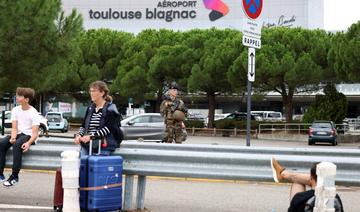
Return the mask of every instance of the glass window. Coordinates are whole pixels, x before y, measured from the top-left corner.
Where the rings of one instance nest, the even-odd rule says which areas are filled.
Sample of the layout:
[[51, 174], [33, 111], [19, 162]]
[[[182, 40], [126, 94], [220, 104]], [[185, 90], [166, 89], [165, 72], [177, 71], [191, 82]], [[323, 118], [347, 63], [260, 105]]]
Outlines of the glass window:
[[332, 128], [332, 127], [331, 123], [313, 123], [313, 127], [316, 128]]
[[150, 116], [140, 116], [135, 118], [132, 120], [134, 123], [149, 123], [150, 121]]
[[162, 122], [160, 123], [164, 122], [164, 118], [160, 116], [151, 116], [151, 122], [156, 123]]
[[60, 122], [61, 120], [61, 115], [57, 114], [48, 114], [46, 117], [48, 121], [53, 122]]

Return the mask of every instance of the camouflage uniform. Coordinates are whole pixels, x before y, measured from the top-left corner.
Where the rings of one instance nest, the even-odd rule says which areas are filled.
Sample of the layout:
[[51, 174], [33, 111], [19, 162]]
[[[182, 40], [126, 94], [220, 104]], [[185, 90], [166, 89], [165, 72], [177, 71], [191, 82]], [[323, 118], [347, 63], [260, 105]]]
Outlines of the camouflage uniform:
[[164, 139], [165, 143], [172, 143], [174, 139], [176, 143], [181, 143], [182, 141], [182, 132], [183, 134], [181, 127], [182, 121], [176, 120], [174, 117], [174, 112], [177, 110], [183, 111], [186, 116], [187, 110], [183, 101], [176, 97], [173, 101], [170, 97], [168, 97], [161, 103], [160, 107], [160, 111], [161, 115], [165, 118], [166, 131], [166, 135]]

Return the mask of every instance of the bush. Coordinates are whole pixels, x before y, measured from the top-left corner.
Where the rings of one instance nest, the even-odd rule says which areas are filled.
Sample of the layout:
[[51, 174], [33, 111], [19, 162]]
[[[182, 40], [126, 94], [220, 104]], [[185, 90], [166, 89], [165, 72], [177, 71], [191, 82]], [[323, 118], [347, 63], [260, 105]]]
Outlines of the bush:
[[83, 117], [69, 117], [68, 120], [69, 123], [77, 123], [81, 124], [83, 120]]
[[[215, 121], [215, 127], [218, 129], [235, 129], [233, 128], [242, 129], [246, 129], [246, 123], [245, 119], [244, 121], [235, 120], [221, 119], [223, 120], [219, 120]], [[251, 129], [256, 129], [258, 128], [259, 122], [255, 121], [251, 121]]]
[[185, 120], [184, 123], [187, 128], [193, 128], [191, 127], [198, 128], [203, 128], [204, 126], [204, 122], [200, 120]]
[[305, 123], [311, 123], [316, 120], [325, 120], [332, 121], [340, 125], [345, 117], [346, 117], [348, 104], [346, 97], [343, 93], [339, 93], [336, 89], [335, 85], [329, 82], [324, 89], [324, 95], [317, 95], [315, 102], [311, 104], [308, 111], [304, 115], [302, 121]]

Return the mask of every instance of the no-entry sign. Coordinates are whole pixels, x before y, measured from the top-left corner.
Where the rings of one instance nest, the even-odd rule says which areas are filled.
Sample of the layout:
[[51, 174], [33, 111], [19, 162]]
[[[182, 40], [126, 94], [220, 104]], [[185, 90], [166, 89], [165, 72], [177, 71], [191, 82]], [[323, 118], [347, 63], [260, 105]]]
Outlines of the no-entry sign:
[[258, 18], [260, 15], [262, 10], [263, 4], [263, 0], [242, 0], [243, 4], [243, 7], [246, 14], [249, 18], [254, 19]]

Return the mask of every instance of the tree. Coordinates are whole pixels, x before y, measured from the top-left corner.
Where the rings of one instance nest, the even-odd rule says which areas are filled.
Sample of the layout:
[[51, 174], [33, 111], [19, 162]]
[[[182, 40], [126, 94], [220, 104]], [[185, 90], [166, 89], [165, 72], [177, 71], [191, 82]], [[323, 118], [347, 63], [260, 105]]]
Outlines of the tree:
[[55, 89], [65, 83], [68, 78], [68, 73], [73, 67], [72, 51], [76, 49], [74, 42], [82, 28], [82, 19], [74, 10], [69, 16], [65, 17], [61, 10], [61, 1], [57, 0], [23, 0], [15, 1], [5, 0], [0, 2], [0, 21], [1, 25], [0, 32], [0, 91], [11, 92], [18, 86], [32, 87], [39, 93], [48, 92]]
[[330, 120], [336, 123], [341, 124], [347, 113], [347, 109], [348, 103], [346, 97], [343, 93], [339, 93], [336, 89], [335, 85], [332, 83], [328, 83], [324, 89], [324, 95], [317, 95], [314, 103], [310, 106], [309, 110], [305, 113], [303, 118], [303, 122], [307, 123], [311, 123], [315, 120]]
[[332, 46], [329, 52], [328, 57], [329, 64], [333, 71], [337, 74], [337, 78], [341, 79], [342, 81], [353, 82], [358, 82], [360, 79], [360, 38], [359, 40], [360, 32], [360, 21], [350, 26], [346, 32], [339, 32], [334, 35], [332, 39]]
[[180, 85], [180, 89], [186, 88], [186, 83], [187, 79], [190, 74], [192, 66], [194, 63], [194, 54], [192, 50], [188, 47], [182, 44], [178, 44], [173, 46], [165, 45], [159, 48], [156, 54], [152, 58], [149, 63], [149, 71], [147, 77], [150, 86], [153, 90], [157, 90], [157, 107], [156, 111], [158, 111], [161, 102], [163, 89], [166, 83], [171, 83], [169, 82], [176, 81]]
[[145, 30], [140, 33], [133, 39], [126, 43], [124, 58], [119, 65], [117, 75], [114, 81], [112, 88], [117, 91], [123, 96], [134, 99], [136, 103], [141, 103], [148, 97], [153, 98], [155, 93], [160, 98], [162, 95], [162, 86], [155, 82], [150, 83], [149, 80], [153, 80], [155, 78], [149, 77], [150, 61], [162, 46], [172, 46], [176, 44], [178, 40], [179, 32], [174, 32], [170, 30], [152, 30]]
[[[291, 123], [292, 119], [293, 97], [296, 93], [313, 91], [318, 89], [318, 84], [323, 78], [324, 71], [328, 69], [327, 60], [327, 55], [329, 47], [329, 43], [328, 36], [325, 31], [317, 30], [308, 30], [297, 28], [283, 28], [281, 27], [277, 28], [265, 29], [262, 33], [262, 48], [256, 52], [256, 79], [253, 88], [260, 92], [275, 91], [281, 95], [286, 114], [286, 121]], [[247, 74], [247, 52], [243, 52], [240, 57], [236, 59], [232, 68], [232, 74], [233, 78], [243, 82]], [[235, 75], [234, 71], [241, 71]]]
[[234, 60], [237, 56], [240, 50], [241, 52], [241, 46], [235, 46], [233, 38], [241, 36], [240, 32], [233, 30], [218, 30], [213, 28], [208, 30], [200, 31], [194, 31], [193, 34], [189, 33], [189, 40], [198, 42], [188, 42], [190, 47], [194, 48], [194, 55], [199, 58], [198, 62], [192, 67], [191, 74], [188, 80], [188, 90], [194, 92], [205, 92], [208, 100], [209, 115], [208, 113], [209, 120], [208, 125], [209, 129], [213, 127], [215, 107], [216, 105], [215, 99], [216, 95], [225, 93], [231, 91], [231, 87], [229, 82], [227, 79], [227, 73]]
[[[77, 40], [79, 48], [79, 53], [75, 62], [75, 67], [71, 74], [72, 78], [68, 80], [67, 87], [62, 90], [68, 92], [77, 99], [84, 100], [89, 96], [84, 94], [84, 90], [86, 93], [90, 83], [96, 80], [102, 80], [110, 84], [111, 84], [116, 77], [119, 64], [124, 57], [124, 47], [129, 40], [133, 39], [133, 35], [129, 33], [104, 29], [99, 29], [95, 30], [93, 29], [82, 33]], [[117, 94], [115, 92], [111, 92], [111, 95]], [[115, 101], [119, 101], [119, 99], [115, 97]]]

